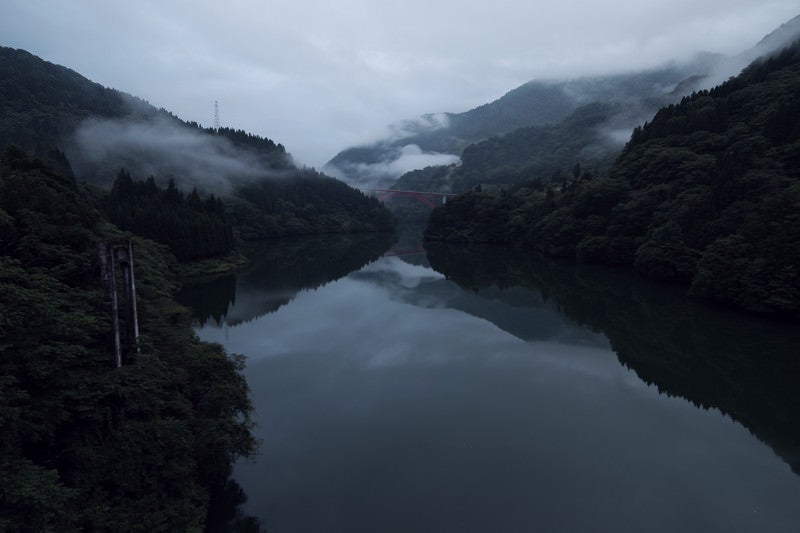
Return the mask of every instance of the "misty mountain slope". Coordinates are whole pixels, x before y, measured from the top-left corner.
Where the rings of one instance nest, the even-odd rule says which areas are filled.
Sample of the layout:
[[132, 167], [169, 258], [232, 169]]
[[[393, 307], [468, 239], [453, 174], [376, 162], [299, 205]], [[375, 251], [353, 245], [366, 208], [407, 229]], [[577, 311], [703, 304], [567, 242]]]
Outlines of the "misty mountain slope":
[[479, 185], [513, 186], [533, 180], [561, 182], [578, 164], [586, 171], [598, 174], [606, 171], [623, 146], [613, 134], [608, 124], [621, 111], [620, 106], [595, 103], [583, 106], [557, 125], [521, 128], [504, 136], [491, 138], [466, 148], [462, 155], [462, 164], [452, 176], [452, 187], [455, 192], [462, 192]]
[[[100, 204], [114, 201], [115, 223], [169, 245], [182, 260], [229, 249], [231, 228], [216, 223], [214, 232], [198, 230], [211, 225], [197, 222], [209, 214], [194, 209], [196, 220], [182, 220], [177, 208], [158, 213], [151, 200], [162, 197], [156, 186], [171, 187], [171, 206], [183, 206], [182, 190], [196, 203], [214, 194], [224, 197], [237, 235], [248, 240], [300, 234], [389, 230], [392, 226], [391, 215], [376, 201], [334, 179], [308, 169], [298, 168], [282, 146], [272, 140], [230, 128], [208, 129], [184, 121], [133, 96], [101, 86], [66, 68], [49, 63], [24, 51], [0, 47], [0, 148], [13, 143], [43, 159], [55, 159], [59, 167], [81, 180], [112, 190], [122, 167], [127, 171], [126, 193], [102, 199]], [[196, 242], [211, 232], [222, 236], [216, 245]], [[154, 177], [149, 186], [134, 182]], [[131, 191], [149, 191], [149, 199]], [[55, 146], [67, 153], [57, 152], [50, 153]]]
[[615, 135], [615, 129], [608, 127], [610, 119], [621, 112], [621, 106], [595, 103], [582, 106], [558, 124], [521, 128], [502, 136], [496, 136], [468, 146], [463, 151], [460, 164], [448, 167], [432, 167], [407, 173], [400, 177], [392, 187], [399, 190], [421, 190], [463, 193], [478, 186], [512, 188], [534, 180], [541, 183], [560, 183], [576, 169], [576, 164], [582, 168], [581, 173], [590, 172], [596, 175], [604, 173], [624, 146]]
[[605, 178], [581, 179], [543, 190], [525, 187], [505, 196], [482, 193], [467, 193], [433, 212], [425, 235], [430, 239], [484, 242], [510, 242], [531, 247], [552, 255], [577, 258], [583, 261], [629, 266], [649, 278], [689, 284], [693, 296], [719, 301], [752, 311], [800, 316], [800, 113], [800, 42], [780, 53], [754, 63], [739, 76], [710, 91], [699, 92], [659, 111], [650, 123], [634, 131], [632, 138]]
[[143, 100], [117, 90], [106, 88], [65, 67], [45, 61], [23, 50], [0, 47], [0, 147], [15, 144], [39, 157], [55, 147], [65, 152], [80, 179], [109, 187], [121, 166], [138, 175], [155, 175], [164, 185], [171, 177], [188, 190], [206, 180], [214, 188], [214, 181], [221, 182], [238, 177], [248, 177], [265, 170], [284, 170], [294, 167], [283, 146], [268, 139], [229, 128], [205, 129], [194, 123], [185, 122], [163, 109], [158, 109]]
[[755, 59], [785, 47], [800, 37], [800, 17], [796, 17], [771, 33], [754, 46], [733, 57], [710, 53], [699, 53], [690, 63], [625, 74], [581, 78], [565, 81], [533, 81], [516, 88], [497, 100], [463, 113], [446, 113], [438, 115], [426, 115], [415, 121], [406, 121], [393, 126], [391, 135], [370, 145], [349, 148], [336, 155], [325, 167], [331, 173], [357, 186], [386, 186], [405, 172], [439, 164], [446, 165], [455, 162], [451, 156], [458, 155], [469, 145], [489, 138], [507, 134], [518, 128], [559, 124], [579, 107], [592, 103], [621, 104], [624, 112], [610, 118], [604, 129], [615, 137], [620, 145], [628, 139], [632, 129], [650, 119], [659, 108], [695, 91], [710, 88], [737, 74]]
[[63, 145], [63, 141], [73, 133], [81, 121], [91, 116], [110, 118], [124, 116], [138, 110], [144, 110], [148, 104], [135, 98], [92, 82], [68, 68], [47, 62], [23, 50], [0, 47], [0, 146], [16, 144], [31, 152], [38, 146], [54, 147]]
[[764, 37], [753, 47], [731, 57], [722, 56], [711, 62], [705, 75], [694, 80], [694, 82], [686, 85], [693, 91], [711, 88], [722, 83], [731, 77], [738, 74], [746, 67], [759, 58], [773, 54], [790, 45], [800, 38], [800, 14], [785, 23]]
[[[454, 158], [443, 158], [444, 154], [458, 156], [468, 145], [496, 136], [506, 134], [522, 127], [553, 125], [561, 122], [580, 107], [595, 102], [624, 104], [626, 115], [617, 127], [630, 129], [650, 117], [661, 106], [675, 99], [674, 91], [680, 82], [697, 73], [693, 64], [686, 67], [671, 67], [637, 73], [554, 82], [533, 81], [516, 88], [497, 100], [463, 113], [448, 113], [421, 117], [418, 121], [409, 121], [393, 126], [393, 135], [372, 145], [356, 147], [342, 151], [327, 164], [325, 169], [351, 183], [361, 186], [386, 185], [407, 171], [426, 166], [452, 163]], [[428, 159], [407, 157], [420, 153], [428, 155]]]
[[[452, 158], [441, 158], [441, 154], [458, 155], [465, 146], [475, 141], [527, 125], [557, 122], [572, 111], [576, 106], [572, 99], [559, 86], [545, 82], [530, 82], [515, 89], [495, 101], [462, 113], [446, 113], [425, 115], [415, 120], [404, 121], [390, 126], [391, 135], [371, 145], [353, 147], [342, 151], [326, 164], [324, 169], [352, 184], [360, 186], [387, 186], [395, 179], [407, 171], [424, 166], [453, 162]], [[430, 156], [426, 159], [418, 158], [425, 163], [418, 167], [409, 155], [418, 155], [419, 153]], [[417, 147], [410, 154], [408, 147]]]

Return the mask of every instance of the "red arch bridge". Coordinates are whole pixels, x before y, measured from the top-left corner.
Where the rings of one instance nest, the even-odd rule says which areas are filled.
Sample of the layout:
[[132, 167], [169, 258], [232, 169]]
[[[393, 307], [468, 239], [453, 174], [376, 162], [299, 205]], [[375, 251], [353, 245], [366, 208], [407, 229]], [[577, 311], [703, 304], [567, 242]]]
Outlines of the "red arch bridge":
[[452, 193], [431, 192], [419, 191], [414, 191], [387, 189], [368, 189], [367, 193], [376, 197], [383, 202], [393, 197], [411, 197], [433, 209], [439, 204], [442, 205], [446, 204], [448, 198], [453, 198], [459, 195]]

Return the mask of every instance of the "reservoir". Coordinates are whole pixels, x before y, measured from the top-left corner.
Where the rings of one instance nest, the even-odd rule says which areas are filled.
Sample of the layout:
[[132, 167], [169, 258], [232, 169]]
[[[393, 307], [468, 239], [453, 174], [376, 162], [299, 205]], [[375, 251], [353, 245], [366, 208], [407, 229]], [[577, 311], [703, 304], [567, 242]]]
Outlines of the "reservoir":
[[800, 532], [800, 333], [795, 325], [744, 315], [687, 300], [684, 287], [645, 283], [631, 273], [551, 260], [498, 247], [435, 246], [387, 251], [390, 241], [374, 237], [315, 238], [276, 243], [253, 254], [254, 262], [239, 273], [186, 289], [181, 298], [195, 309], [198, 336], [246, 357], [245, 372], [252, 396], [260, 455], [237, 464], [233, 475], [248, 497], [242, 512], [257, 517], [269, 532], [406, 532], [649, 531]]

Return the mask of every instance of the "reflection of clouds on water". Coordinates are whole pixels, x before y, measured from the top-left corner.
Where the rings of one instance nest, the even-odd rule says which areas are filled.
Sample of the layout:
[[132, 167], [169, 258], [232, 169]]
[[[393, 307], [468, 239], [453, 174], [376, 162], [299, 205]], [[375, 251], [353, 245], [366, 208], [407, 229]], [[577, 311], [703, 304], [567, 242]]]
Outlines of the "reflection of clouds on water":
[[[596, 363], [591, 358], [606, 360], [610, 358], [605, 337], [587, 334], [584, 329], [565, 322], [558, 312], [544, 304], [529, 307], [518, 305], [520, 298], [539, 302], [538, 297], [522, 296], [512, 291], [489, 291], [488, 297], [464, 291], [430, 268], [405, 262], [395, 257], [384, 257], [343, 279], [320, 288], [298, 292], [293, 300], [270, 315], [239, 323], [231, 319], [241, 315], [258, 316], [252, 311], [269, 291], [257, 290], [251, 294], [240, 292], [226, 322], [231, 326], [228, 330], [210, 327], [200, 329], [202, 339], [225, 343], [232, 352], [246, 352], [250, 359], [281, 357], [318, 351], [345, 354], [352, 359], [373, 366], [400, 365], [440, 365], [459, 358], [480, 356], [490, 361], [523, 355], [547, 358], [564, 366], [564, 354], [554, 355], [560, 346], [555, 341], [601, 347], [586, 358], [585, 372]], [[506, 293], [513, 306], [500, 300]]]
[[398, 283], [401, 286], [407, 289], [414, 289], [424, 282], [436, 280], [444, 280], [445, 276], [428, 267], [421, 266], [408, 263], [397, 257], [385, 257], [380, 260], [372, 263], [363, 268], [360, 272], [367, 275], [383, 275]]
[[[319, 289], [300, 293], [291, 304], [268, 316], [230, 328], [236, 331], [227, 345], [231, 351], [238, 352], [250, 349], [248, 356], [253, 359], [266, 357], [287, 356], [300, 352], [315, 351], [329, 351], [376, 364], [391, 364], [411, 361], [415, 364], [437, 364], [444, 355], [448, 358], [470, 353], [470, 348], [482, 344], [482, 339], [504, 336], [508, 345], [521, 344], [519, 340], [502, 332], [489, 322], [458, 312], [443, 308], [423, 308], [387, 297], [387, 289], [368, 281], [347, 278]], [[204, 339], [221, 342], [222, 331], [206, 328], [199, 332]]]
[[[525, 339], [470, 311], [481, 306], [493, 309], [495, 314], [525, 313], [530, 309], [520, 306], [512, 307], [498, 299], [495, 292], [490, 300], [475, 294], [466, 293], [431, 269], [390, 257], [374, 262], [348, 277], [315, 290], [299, 292], [291, 303], [266, 316], [231, 327], [227, 347], [234, 352], [246, 352], [251, 360], [320, 352], [346, 355], [353, 363], [373, 367], [400, 365], [427, 366], [443, 365], [466, 358], [480, 358], [491, 364], [520, 357], [532, 358], [537, 365], [545, 365], [606, 379], [618, 379], [607, 373], [618, 368], [604, 338], [595, 344], [601, 346], [564, 351], [563, 343]], [[558, 333], [567, 328], [553, 309], [543, 308], [541, 313], [521, 317], [535, 323], [527, 324], [529, 330], [536, 330], [536, 319], [548, 330], [542, 338], [566, 336]], [[205, 328], [199, 332], [205, 340], [223, 342], [224, 331]], [[240, 295], [242, 303], [249, 301], [247, 295]], [[512, 300], [518, 300], [521, 296], [512, 294]]]
[[[701, 410], [681, 398], [664, 396], [619, 363], [605, 336], [588, 331], [563, 316], [554, 302], [524, 288], [464, 290], [430, 269], [385, 257], [346, 277], [313, 290], [305, 290], [275, 312], [228, 328], [227, 339], [219, 328], [201, 328], [198, 333], [248, 357], [246, 375], [253, 393], [257, 430], [264, 443], [258, 463], [239, 463], [235, 476], [249, 494], [248, 512], [260, 515], [269, 529], [299, 531], [385, 531], [450, 530], [458, 519], [476, 531], [498, 531], [497, 516], [515, 530], [593, 530], [597, 524], [630, 524], [630, 531], [683, 531], [703, 523], [703, 530], [757, 530], [761, 519], [744, 509], [748, 505], [771, 517], [772, 531], [796, 522], [796, 479], [774, 455], [740, 425], [712, 410]], [[391, 513], [400, 507], [414, 512]]]

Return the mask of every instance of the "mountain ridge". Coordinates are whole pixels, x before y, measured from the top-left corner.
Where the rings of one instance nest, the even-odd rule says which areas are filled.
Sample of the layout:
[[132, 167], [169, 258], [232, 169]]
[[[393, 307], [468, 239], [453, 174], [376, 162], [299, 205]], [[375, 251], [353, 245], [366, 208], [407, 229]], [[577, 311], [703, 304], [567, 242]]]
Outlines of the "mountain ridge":
[[[673, 64], [632, 73], [578, 78], [559, 81], [532, 80], [508, 92], [500, 98], [462, 113], [441, 113], [448, 121], [444, 126], [440, 121], [427, 130], [407, 135], [391, 136], [372, 143], [342, 150], [323, 167], [326, 171], [357, 186], [365, 187], [378, 185], [388, 187], [403, 174], [400, 170], [408, 166], [396, 163], [407, 160], [414, 171], [433, 164], [441, 154], [458, 155], [468, 146], [492, 137], [505, 135], [521, 127], [546, 126], [560, 122], [581, 106], [594, 101], [606, 103], [624, 102], [628, 108], [626, 120], [617, 120], [621, 132], [624, 128], [629, 136], [633, 128], [651, 118], [660, 107], [673, 103], [697, 90], [710, 88], [737, 74], [758, 57], [774, 52], [800, 37], [800, 15], [775, 29], [750, 48], [732, 58], [708, 52], [698, 54], [686, 64]], [[406, 159], [402, 147], [414, 145], [429, 159], [417, 159], [421, 164], [413, 167], [414, 160]], [[431, 121], [421, 120], [422, 126]]]

